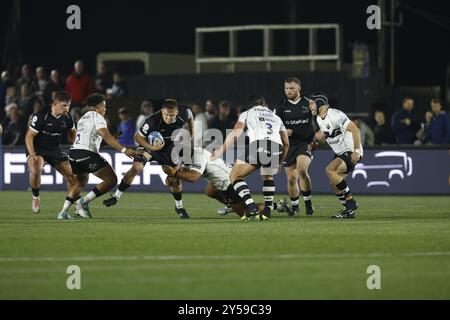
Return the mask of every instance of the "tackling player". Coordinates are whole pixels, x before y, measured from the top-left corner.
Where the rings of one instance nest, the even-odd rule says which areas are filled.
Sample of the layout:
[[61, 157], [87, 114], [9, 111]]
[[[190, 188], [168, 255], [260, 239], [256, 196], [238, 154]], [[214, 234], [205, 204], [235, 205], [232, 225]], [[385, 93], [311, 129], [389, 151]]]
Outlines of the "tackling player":
[[[264, 97], [254, 96], [250, 99], [251, 109], [241, 114], [233, 130], [226, 138], [224, 143], [221, 148], [214, 152], [212, 159], [215, 160], [224, 153], [245, 130], [250, 142], [246, 147], [245, 152], [238, 157], [230, 173], [230, 179], [235, 190], [245, 203], [247, 207], [247, 214], [241, 218], [251, 219], [255, 216], [257, 220], [266, 220], [270, 219], [273, 206], [273, 198], [275, 191], [275, 185], [273, 179], [273, 175], [277, 173], [279, 164], [285, 157], [289, 147], [288, 135], [281, 119], [267, 107]], [[259, 212], [255, 203], [250, 193], [250, 189], [243, 179], [255, 171], [261, 167], [261, 174], [263, 181], [263, 193], [265, 201], [265, 206], [263, 211]]]
[[[89, 202], [111, 190], [117, 183], [116, 173], [111, 166], [99, 153], [100, 146], [103, 139], [111, 147], [131, 157], [135, 154], [134, 150], [123, 146], [109, 133], [104, 116], [106, 112], [106, 97], [101, 94], [94, 94], [87, 97], [86, 103], [89, 108], [87, 112], [81, 117], [77, 124], [77, 132], [75, 141], [72, 148], [69, 151], [69, 158], [72, 171], [76, 178], [77, 182], [77, 197], [88, 182], [90, 173], [92, 173], [103, 181], [94, 187], [92, 191], [77, 201], [79, 205], [77, 213], [84, 217], [91, 217], [88, 205]], [[69, 216], [68, 211], [73, 202], [71, 199], [66, 199], [62, 210], [59, 215], [62, 216]]]
[[335, 154], [335, 158], [326, 168], [326, 173], [330, 181], [331, 186], [337, 197], [346, 208], [331, 217], [342, 219], [355, 217], [355, 212], [358, 207], [357, 201], [355, 201], [345, 180], [348, 173], [353, 171], [355, 166], [360, 160], [363, 155], [363, 149], [361, 143], [360, 129], [341, 111], [330, 107], [326, 96], [322, 94], [310, 95], [311, 101], [310, 108], [313, 115], [317, 116], [317, 122], [327, 142]]
[[[183, 165], [178, 168], [179, 169], [168, 166], [163, 166], [163, 171], [168, 175], [168, 179], [176, 178], [185, 181], [193, 183], [197, 182], [200, 178], [204, 178], [207, 182], [205, 193], [208, 197], [215, 199], [223, 204], [228, 205], [241, 217], [246, 214], [246, 208], [245, 204], [234, 189], [229, 178], [231, 170], [224, 161], [223, 159], [218, 159], [212, 160], [210, 152], [203, 148], [197, 147], [193, 149], [193, 160], [191, 165]], [[258, 204], [258, 209], [262, 209], [265, 207], [261, 204]]]
[[[61, 142], [63, 135], [68, 134], [70, 143], [74, 143], [76, 131], [73, 119], [68, 114], [71, 102], [70, 96], [64, 91], [60, 91], [54, 93], [54, 98], [50, 110], [45, 112], [40, 112], [32, 116], [25, 140], [27, 151], [27, 158], [29, 173], [30, 183], [33, 196], [32, 203], [32, 210], [35, 214], [40, 212], [40, 193], [41, 175], [43, 167], [47, 163], [56, 169], [65, 179], [67, 183], [68, 193], [67, 197], [70, 201], [74, 201], [76, 192], [74, 189], [76, 182], [71, 169], [67, 155], [62, 151]], [[58, 218], [68, 218], [62, 216]]]
[[[172, 135], [175, 131], [184, 127], [187, 125], [191, 139], [194, 135], [193, 129], [194, 125], [192, 112], [187, 108], [179, 106], [177, 101], [173, 99], [167, 99], [163, 102], [162, 109], [149, 117], [135, 135], [135, 141], [140, 145], [137, 149], [138, 153], [134, 158], [133, 166], [127, 171], [114, 194], [108, 199], [103, 202], [105, 206], [111, 206], [116, 204], [122, 195], [130, 186], [135, 176], [141, 172], [148, 161], [156, 161], [161, 165], [167, 165], [175, 168], [179, 163], [179, 159], [172, 159], [172, 150], [174, 147], [174, 143], [172, 139]], [[184, 209], [182, 199], [182, 185], [180, 179], [170, 179], [170, 183], [169, 187], [175, 200], [175, 212], [182, 218], [189, 218], [188, 212]], [[148, 141], [148, 135], [154, 131], [160, 132], [164, 139], [163, 144], [150, 145]]]

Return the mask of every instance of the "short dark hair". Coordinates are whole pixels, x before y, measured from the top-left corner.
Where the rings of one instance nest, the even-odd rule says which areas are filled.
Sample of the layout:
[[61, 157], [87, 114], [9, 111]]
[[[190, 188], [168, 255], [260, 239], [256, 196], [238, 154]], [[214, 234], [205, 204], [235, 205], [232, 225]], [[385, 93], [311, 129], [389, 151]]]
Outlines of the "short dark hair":
[[165, 99], [162, 105], [162, 108], [171, 109], [178, 109], [178, 104], [177, 100], [173, 99]]
[[129, 114], [129, 110], [127, 108], [123, 107], [119, 109], [118, 112], [120, 114], [127, 114], [127, 115]]
[[106, 99], [105, 95], [96, 93], [87, 97], [86, 102], [89, 107], [95, 107], [104, 101], [106, 101]]
[[287, 83], [295, 83], [299, 85], [300, 86], [301, 86], [301, 82], [298, 78], [294, 77], [289, 77], [287, 78], [286, 78], [284, 82]]
[[70, 102], [71, 100], [71, 98], [69, 94], [65, 91], [58, 91], [54, 92], [54, 103], [55, 101], [66, 102]]
[[265, 97], [258, 95], [251, 95], [248, 100], [248, 102], [251, 107], [260, 105], [264, 106], [268, 106], [267, 105]]
[[410, 100], [414, 101], [414, 99], [410, 96], [405, 96], [407, 97], [403, 97], [402, 102], [403, 103], [404, 103], [408, 100]]
[[441, 104], [441, 103], [440, 99], [434, 98], [436, 99], [432, 99], [431, 101], [432, 105], [433, 103], [437, 103]]

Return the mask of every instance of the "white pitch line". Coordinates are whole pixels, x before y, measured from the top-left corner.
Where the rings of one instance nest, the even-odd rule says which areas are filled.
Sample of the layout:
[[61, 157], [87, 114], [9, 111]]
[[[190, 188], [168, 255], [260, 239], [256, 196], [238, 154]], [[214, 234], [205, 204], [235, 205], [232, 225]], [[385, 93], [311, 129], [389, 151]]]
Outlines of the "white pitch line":
[[159, 261], [188, 260], [220, 260], [259, 259], [300, 259], [333, 258], [339, 259], [346, 258], [374, 258], [393, 257], [397, 256], [404, 257], [416, 257], [439, 256], [446, 256], [450, 255], [449, 251], [445, 252], [418, 252], [393, 254], [389, 253], [339, 253], [335, 254], [331, 253], [317, 254], [285, 254], [263, 255], [199, 255], [185, 256], [171, 255], [161, 256], [157, 255], [151, 256], [85, 256], [63, 257], [0, 257], [0, 262], [48, 262], [81, 261], [150, 261], [148, 260]]

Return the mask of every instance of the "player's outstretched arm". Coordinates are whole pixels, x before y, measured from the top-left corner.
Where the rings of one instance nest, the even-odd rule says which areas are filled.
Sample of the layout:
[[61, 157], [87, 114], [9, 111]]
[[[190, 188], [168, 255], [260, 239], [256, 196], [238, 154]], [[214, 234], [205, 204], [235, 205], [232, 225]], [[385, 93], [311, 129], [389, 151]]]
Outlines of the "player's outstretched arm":
[[28, 129], [25, 139], [25, 142], [29, 155], [32, 160], [35, 160], [36, 156], [35, 150], [34, 147], [34, 143], [33, 143], [35, 138], [38, 133], [30, 129]]
[[135, 156], [135, 150], [131, 149], [132, 148], [127, 148], [122, 145], [112, 136], [107, 128], [102, 128], [98, 129], [98, 132], [105, 142], [110, 146], [118, 151], [119, 151], [126, 154], [127, 156], [131, 157]]
[[218, 159], [230, 146], [234, 144], [235, 139], [238, 139], [244, 131], [245, 129], [245, 123], [240, 122], [238, 121], [230, 134], [226, 137], [225, 141], [221, 147], [213, 152], [211, 159], [214, 160]]

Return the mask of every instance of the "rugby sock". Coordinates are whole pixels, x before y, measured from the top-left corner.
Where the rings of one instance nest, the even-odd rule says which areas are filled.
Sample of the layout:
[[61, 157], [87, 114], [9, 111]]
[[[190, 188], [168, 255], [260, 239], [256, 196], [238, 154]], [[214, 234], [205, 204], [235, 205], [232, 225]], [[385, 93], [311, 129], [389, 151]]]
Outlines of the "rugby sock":
[[263, 185], [263, 194], [265, 202], [265, 206], [270, 208], [273, 209], [274, 209], [273, 205], [273, 201], [275, 190], [275, 185], [274, 180], [264, 180]]
[[122, 195], [124, 191], [130, 187], [130, 185], [126, 183], [122, 180], [119, 185], [118, 189], [115, 192], [114, 196], [119, 199]]
[[299, 196], [295, 197], [291, 197], [290, 200], [291, 198], [291, 205], [293, 210], [298, 210], [299, 204]]
[[180, 192], [172, 192], [172, 194], [175, 200], [176, 208], [179, 209], [183, 208], [182, 195], [182, 193]]
[[244, 201], [249, 212], [253, 212], [257, 210], [256, 204], [255, 203], [250, 193], [248, 186], [244, 180], [238, 179], [233, 182], [233, 187], [237, 193]]
[[74, 202], [74, 199], [68, 196], [67, 196], [64, 202], [63, 207], [63, 211], [68, 211], [70, 207]]
[[39, 194], [40, 188], [31, 188], [34, 199], [35, 198], [39, 197]]
[[344, 207], [345, 207], [346, 202], [345, 195], [341, 193], [337, 194], [336, 195], [336, 196]]
[[336, 186], [341, 192], [341, 193], [346, 201], [349, 201], [353, 199], [352, 195], [348, 186], [347, 185], [346, 181], [343, 179], [341, 182], [336, 185]]
[[88, 193], [85, 197], [83, 197], [84, 202], [87, 203], [91, 201], [97, 197], [101, 196], [103, 193], [95, 187], [94, 187], [92, 191]]
[[312, 200], [311, 191], [309, 190], [307, 191], [301, 191], [305, 204], [305, 205], [309, 206], [307, 205], [311, 206], [312, 202]]

